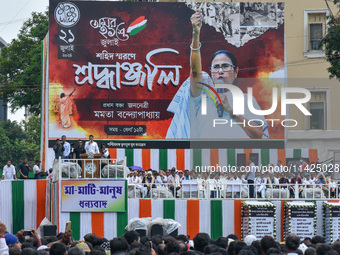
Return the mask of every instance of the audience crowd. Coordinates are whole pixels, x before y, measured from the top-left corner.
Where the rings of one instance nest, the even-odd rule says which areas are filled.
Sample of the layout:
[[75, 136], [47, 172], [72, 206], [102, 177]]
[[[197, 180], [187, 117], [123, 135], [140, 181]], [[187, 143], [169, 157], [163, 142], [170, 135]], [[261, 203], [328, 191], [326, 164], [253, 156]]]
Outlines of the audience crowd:
[[340, 255], [340, 242], [338, 240], [331, 244], [326, 244], [324, 238], [320, 236], [316, 236], [312, 238], [306, 238], [301, 241], [299, 237], [292, 234], [288, 235], [282, 243], [276, 242], [274, 238], [270, 236], [265, 236], [259, 240], [254, 236], [250, 235], [245, 237], [243, 241], [239, 240], [238, 236], [234, 234], [212, 240], [207, 233], [198, 233], [191, 241], [189, 236], [182, 235], [174, 236], [165, 236], [157, 235], [150, 238], [146, 237], [141, 237], [137, 231], [128, 231], [121, 237], [108, 240], [105, 238], [99, 238], [96, 234], [90, 233], [85, 235], [82, 241], [75, 241], [72, 237], [72, 230], [69, 230], [65, 233], [60, 233], [56, 236], [43, 238], [39, 236], [35, 230], [31, 230], [30, 235], [24, 236], [24, 230], [20, 231], [15, 235], [6, 232], [6, 226], [0, 222], [0, 255], [109, 255], [173, 255], [205, 255], [209, 254], [214, 255], [281, 255], [285, 254], [298, 255]]

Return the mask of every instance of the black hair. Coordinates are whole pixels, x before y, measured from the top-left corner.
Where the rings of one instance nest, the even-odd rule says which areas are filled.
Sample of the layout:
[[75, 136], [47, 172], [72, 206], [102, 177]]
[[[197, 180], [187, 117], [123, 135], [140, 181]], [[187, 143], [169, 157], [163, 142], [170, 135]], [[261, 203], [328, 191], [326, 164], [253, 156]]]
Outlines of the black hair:
[[293, 251], [297, 250], [300, 244], [300, 238], [296, 235], [291, 234], [287, 236], [285, 241], [286, 245], [286, 246], [289, 250]]
[[126, 238], [115, 238], [110, 241], [110, 248], [111, 254], [114, 254], [116, 252], [125, 252], [127, 251], [129, 247], [128, 242], [124, 239]]
[[305, 255], [315, 255], [316, 253], [316, 249], [312, 247], [310, 247], [305, 250]]
[[124, 237], [130, 246], [134, 241], [138, 241], [138, 240], [140, 236], [138, 232], [133, 230], [131, 231], [127, 231], [124, 235]]
[[228, 239], [223, 237], [220, 237], [216, 239], [215, 244], [220, 247], [226, 249], [228, 246]]
[[207, 245], [204, 250], [204, 254], [211, 254], [217, 252], [218, 252], [219, 248], [217, 245], [214, 245], [210, 244], [212, 245]]
[[277, 248], [272, 248], [274, 247], [267, 249], [266, 254], [267, 255], [280, 255], [281, 253], [279, 249]]
[[54, 243], [50, 248], [50, 255], [61, 255], [65, 254], [67, 250], [66, 251], [66, 246], [62, 243]]
[[9, 249], [9, 255], [21, 255], [21, 252], [18, 248], [12, 247], [10, 248]]
[[106, 255], [105, 249], [104, 248], [100, 249], [99, 250], [99, 246], [98, 248], [94, 248], [91, 252], [91, 255]]
[[237, 60], [235, 56], [232, 52], [225, 50], [220, 50], [216, 52], [215, 52], [211, 59], [210, 65], [210, 69], [211, 68], [213, 60], [214, 60], [216, 56], [220, 54], [224, 54], [231, 60], [233, 65], [234, 65], [234, 70], [235, 72], [238, 66], [237, 64]]
[[263, 253], [267, 253], [267, 250], [270, 248], [277, 248], [276, 242], [275, 241], [273, 237], [269, 236], [264, 236], [261, 240], [261, 248], [263, 252]]
[[78, 247], [73, 247], [68, 250], [68, 255], [84, 255], [85, 253], [83, 250]]
[[251, 250], [247, 250], [243, 249], [237, 254], [242, 255], [255, 255]]
[[331, 250], [332, 250], [332, 247], [330, 245], [324, 244], [322, 244], [318, 246], [316, 250], [317, 255], [324, 255]]
[[233, 241], [238, 241], [239, 239], [239, 237], [235, 234], [230, 234], [225, 238], [230, 239], [228, 238], [235, 240]]
[[38, 255], [37, 250], [34, 248], [24, 248], [21, 253], [21, 255]]
[[257, 252], [259, 255], [262, 254], [261, 245], [260, 241], [258, 240], [256, 240], [252, 242], [251, 246], [255, 248], [258, 252]]
[[[258, 250], [253, 246], [247, 246], [243, 248], [242, 251], [245, 250], [249, 250], [250, 251], [255, 255], [260, 255], [262, 254], [258, 254]], [[238, 254], [240, 255], [240, 253]]]
[[241, 241], [237, 241], [234, 248], [234, 251], [236, 255], [240, 253], [239, 252], [244, 248], [248, 246], [247, 245], [245, 242]]
[[180, 245], [176, 242], [170, 242], [168, 243], [167, 243], [165, 248], [165, 252], [169, 254], [173, 252], [178, 253], [182, 250], [181, 249]]
[[193, 240], [194, 244], [194, 249], [203, 253], [204, 252], [204, 248], [209, 245], [211, 241], [210, 240], [210, 236], [206, 233], [198, 233], [194, 238]]
[[228, 253], [229, 255], [233, 255], [234, 249], [237, 241], [235, 241], [231, 242], [228, 246]]
[[65, 93], [61, 93], [60, 96], [61, 98], [65, 97]]
[[315, 236], [314, 236], [311, 241], [313, 243], [311, 244], [325, 243], [325, 238], [321, 236], [317, 236], [319, 235]]
[[91, 243], [93, 247], [98, 245], [99, 237], [95, 234], [93, 233], [89, 233], [85, 235], [84, 238], [85, 241]]

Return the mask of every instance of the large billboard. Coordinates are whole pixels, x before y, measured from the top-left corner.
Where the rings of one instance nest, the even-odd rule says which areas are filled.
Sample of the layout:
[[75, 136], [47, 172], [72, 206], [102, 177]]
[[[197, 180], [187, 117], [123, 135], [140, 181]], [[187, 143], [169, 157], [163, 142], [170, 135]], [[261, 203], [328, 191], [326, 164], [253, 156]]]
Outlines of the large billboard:
[[284, 85], [285, 72], [284, 19], [284, 3], [216, 3], [153, 3], [143, 2], [75, 1], [64, 2], [50, 0], [48, 118], [48, 137], [50, 141], [65, 135], [70, 139], [84, 139], [93, 134], [96, 140], [111, 141], [108, 145], [112, 147], [122, 146], [117, 141], [145, 141], [142, 147], [189, 147], [191, 141], [199, 141], [210, 145], [223, 141], [223, 146], [233, 146], [234, 142], [249, 142], [242, 147], [252, 146], [250, 142], [258, 141], [257, 147], [283, 147], [285, 135], [285, 117], [282, 113], [280, 90]]

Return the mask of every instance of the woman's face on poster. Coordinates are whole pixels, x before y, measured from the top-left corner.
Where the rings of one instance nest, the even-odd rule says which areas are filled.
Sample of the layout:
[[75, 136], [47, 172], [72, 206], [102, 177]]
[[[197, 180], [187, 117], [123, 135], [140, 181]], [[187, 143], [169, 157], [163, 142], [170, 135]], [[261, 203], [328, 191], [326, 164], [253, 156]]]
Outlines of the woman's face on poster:
[[[212, 62], [211, 71], [211, 75], [214, 82], [215, 83], [219, 80], [223, 80], [224, 84], [233, 84], [234, 79], [237, 77], [237, 68], [236, 71], [231, 60], [226, 54], [218, 54], [214, 59]], [[225, 68], [224, 69], [221, 67], [229, 65], [230, 66], [229, 70]]]

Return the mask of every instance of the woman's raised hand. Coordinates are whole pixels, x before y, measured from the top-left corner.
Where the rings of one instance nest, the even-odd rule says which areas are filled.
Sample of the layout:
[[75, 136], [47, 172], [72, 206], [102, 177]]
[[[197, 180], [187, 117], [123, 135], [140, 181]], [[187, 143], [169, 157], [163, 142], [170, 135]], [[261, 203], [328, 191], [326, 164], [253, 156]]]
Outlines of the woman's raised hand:
[[191, 16], [191, 21], [193, 28], [193, 32], [195, 33], [199, 33], [202, 26], [202, 19], [201, 15], [199, 11], [195, 11], [197, 12], [195, 13]]

